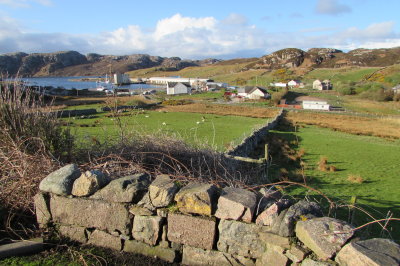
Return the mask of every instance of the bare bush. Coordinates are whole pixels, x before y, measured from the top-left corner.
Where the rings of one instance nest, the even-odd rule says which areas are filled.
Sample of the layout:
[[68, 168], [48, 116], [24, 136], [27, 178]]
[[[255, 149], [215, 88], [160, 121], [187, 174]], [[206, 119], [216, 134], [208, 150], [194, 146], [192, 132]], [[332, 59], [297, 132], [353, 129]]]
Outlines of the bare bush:
[[4, 82], [0, 84], [0, 204], [6, 211], [3, 227], [7, 230], [15, 231], [17, 226], [21, 230], [19, 225], [23, 224], [22, 217], [30, 217], [34, 214], [32, 197], [37, 193], [39, 182], [49, 173], [56, 169], [60, 164], [58, 159], [67, 158], [71, 155], [73, 144], [73, 139], [68, 130], [62, 127], [55, 114], [49, 112], [49, 106], [45, 104], [43, 96], [17, 82], [12, 83]]
[[81, 151], [77, 158], [84, 169], [99, 169], [114, 177], [118, 177], [135, 173], [144, 172], [151, 174], [153, 176], [160, 174], [168, 174], [174, 178], [183, 181], [195, 180], [198, 182], [209, 182], [221, 186], [242, 186], [259, 181], [254, 179], [254, 176], [261, 176], [264, 170], [264, 165], [255, 165], [229, 158], [223, 154], [207, 148], [194, 148], [178, 138], [160, 134], [158, 135], [137, 135], [133, 138], [127, 138], [124, 143], [120, 143], [107, 147], [93, 146]]

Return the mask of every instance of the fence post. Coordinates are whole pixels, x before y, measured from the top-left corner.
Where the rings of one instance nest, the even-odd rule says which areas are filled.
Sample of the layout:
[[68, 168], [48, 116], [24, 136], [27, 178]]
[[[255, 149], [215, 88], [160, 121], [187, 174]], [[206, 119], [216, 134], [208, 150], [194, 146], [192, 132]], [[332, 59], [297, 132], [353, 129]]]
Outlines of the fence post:
[[357, 196], [352, 196], [350, 202], [350, 223], [353, 224], [354, 224], [356, 210], [355, 208], [357, 200]]

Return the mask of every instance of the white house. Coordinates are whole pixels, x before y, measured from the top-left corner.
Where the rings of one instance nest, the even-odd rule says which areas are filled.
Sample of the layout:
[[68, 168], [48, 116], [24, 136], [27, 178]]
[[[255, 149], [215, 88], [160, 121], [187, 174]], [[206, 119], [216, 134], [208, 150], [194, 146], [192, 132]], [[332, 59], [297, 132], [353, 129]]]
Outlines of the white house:
[[281, 82], [277, 82], [275, 83], [270, 83], [271, 86], [278, 87], [285, 87], [289, 85], [286, 83]]
[[127, 74], [115, 73], [114, 76], [114, 84], [127, 84], [131, 83], [130, 76]]
[[192, 89], [189, 83], [175, 82], [168, 82], [167, 85], [167, 95], [187, 94], [190, 94]]
[[300, 81], [294, 80], [290, 80], [287, 84], [288, 86], [292, 88], [296, 88], [300, 87], [301, 83]]
[[400, 85], [398, 85], [392, 88], [394, 94], [396, 94], [400, 93]]
[[330, 110], [330, 106], [326, 101], [320, 100], [304, 100], [302, 103], [302, 105], [303, 109], [318, 110], [324, 110], [328, 111]]
[[261, 87], [255, 86], [254, 87], [250, 86], [246, 86], [246, 87], [238, 89], [238, 96], [240, 96], [251, 99], [255, 99], [270, 98], [271, 96], [267, 91], [267, 90]]
[[319, 79], [318, 79], [313, 82], [313, 89], [322, 90], [330, 90], [332, 89], [332, 85], [330, 81], [331, 80], [325, 80], [321, 82]]
[[194, 78], [190, 78], [170, 77], [151, 77], [146, 80], [146, 82], [154, 84], [163, 85], [167, 85], [167, 83], [172, 82], [179, 83], [177, 82], [184, 83], [188, 83], [191, 85], [189, 86], [194, 86], [199, 83], [206, 83], [212, 80], [208, 79]]

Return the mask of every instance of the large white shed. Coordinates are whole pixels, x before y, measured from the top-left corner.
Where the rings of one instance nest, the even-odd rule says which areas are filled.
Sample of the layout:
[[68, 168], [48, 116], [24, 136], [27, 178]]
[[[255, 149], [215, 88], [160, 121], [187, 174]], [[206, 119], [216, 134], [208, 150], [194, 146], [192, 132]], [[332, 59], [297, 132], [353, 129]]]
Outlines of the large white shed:
[[324, 101], [306, 100], [302, 102], [302, 105], [303, 109], [320, 110], [324, 110], [329, 111], [330, 109], [330, 105], [325, 101]]

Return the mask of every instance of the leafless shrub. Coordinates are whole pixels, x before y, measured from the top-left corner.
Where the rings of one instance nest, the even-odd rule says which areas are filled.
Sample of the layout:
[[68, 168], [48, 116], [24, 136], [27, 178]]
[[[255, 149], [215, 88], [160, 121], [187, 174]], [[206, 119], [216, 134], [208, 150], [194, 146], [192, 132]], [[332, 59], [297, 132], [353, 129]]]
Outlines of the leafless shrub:
[[22, 224], [23, 217], [30, 217], [34, 214], [32, 198], [37, 191], [39, 182], [49, 173], [54, 170], [59, 164], [57, 159], [70, 157], [72, 151], [73, 139], [69, 133], [68, 129], [63, 128], [54, 113], [50, 113], [43, 96], [17, 82], [12, 83], [4, 82], [0, 84], [0, 199], [1, 205], [6, 211], [4, 223], [4, 230], [16, 231], [15, 224]]
[[126, 139], [124, 143], [120, 143], [107, 147], [90, 147], [77, 156], [83, 168], [92, 169], [99, 169], [115, 177], [141, 172], [146, 172], [154, 176], [158, 174], [168, 174], [176, 179], [184, 181], [195, 180], [198, 182], [207, 182], [215, 184], [218, 186], [241, 186], [254, 182], [254, 176], [260, 176], [264, 170], [264, 165], [253, 165], [226, 157], [223, 154], [210, 149], [202, 148], [195, 148], [186, 144], [184, 141], [174, 137], [158, 134], [160, 135], [138, 135], [133, 138]]

